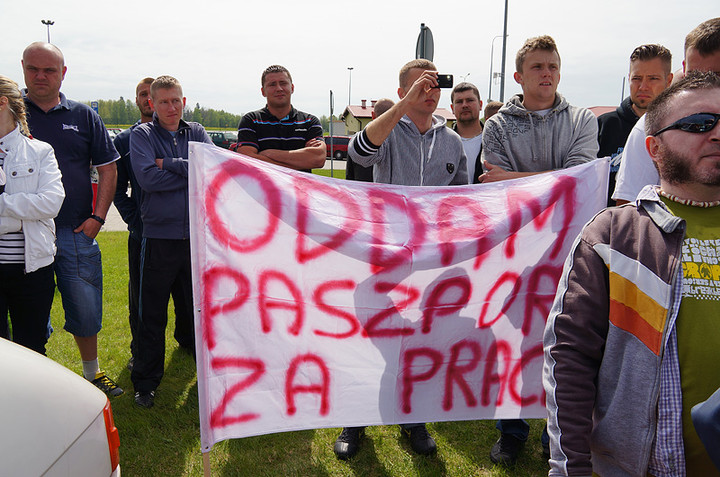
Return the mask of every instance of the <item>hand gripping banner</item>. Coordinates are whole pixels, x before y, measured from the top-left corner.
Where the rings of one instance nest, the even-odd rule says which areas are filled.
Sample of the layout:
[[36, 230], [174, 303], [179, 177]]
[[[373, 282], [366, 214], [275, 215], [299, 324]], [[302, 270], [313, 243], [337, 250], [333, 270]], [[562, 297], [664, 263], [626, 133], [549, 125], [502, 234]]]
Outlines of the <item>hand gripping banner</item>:
[[410, 187], [345, 181], [289, 170], [205, 144], [190, 143], [190, 213], [202, 451], [206, 452], [220, 440], [293, 430], [343, 426], [546, 416], [541, 382], [543, 330], [567, 253], [583, 225], [606, 204], [608, 164], [604, 159], [569, 169], [506, 182], [452, 187]]

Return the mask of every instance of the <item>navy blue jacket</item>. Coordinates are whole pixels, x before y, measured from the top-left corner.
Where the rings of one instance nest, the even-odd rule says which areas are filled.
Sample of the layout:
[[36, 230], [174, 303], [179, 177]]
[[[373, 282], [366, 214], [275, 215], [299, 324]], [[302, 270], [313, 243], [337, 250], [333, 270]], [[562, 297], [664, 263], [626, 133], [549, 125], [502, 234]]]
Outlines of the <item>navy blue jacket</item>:
[[[167, 239], [189, 239], [188, 165], [188, 145], [190, 141], [213, 143], [203, 128], [199, 123], [181, 121], [175, 137], [161, 126], [155, 114], [152, 121], [139, 125], [130, 134], [130, 155], [133, 171], [142, 190], [141, 207], [141, 214], [143, 226], [143, 237]], [[163, 159], [162, 169], [156, 165], [155, 159]]]
[[[138, 121], [130, 128], [123, 131], [114, 138], [113, 143], [121, 158], [117, 162], [117, 185], [113, 201], [124, 222], [128, 225], [128, 229], [132, 238], [139, 241], [142, 239], [142, 222], [140, 213], [141, 201], [141, 189], [133, 172], [130, 157], [130, 133], [142, 122]], [[130, 186], [130, 195], [127, 194], [128, 188], [128, 183]]]

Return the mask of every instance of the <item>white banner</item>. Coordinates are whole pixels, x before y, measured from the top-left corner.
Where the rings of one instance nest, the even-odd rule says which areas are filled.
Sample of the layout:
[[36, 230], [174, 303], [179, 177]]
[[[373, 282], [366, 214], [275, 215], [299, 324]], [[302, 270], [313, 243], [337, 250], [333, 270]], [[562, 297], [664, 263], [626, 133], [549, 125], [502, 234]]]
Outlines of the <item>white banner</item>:
[[189, 180], [202, 451], [224, 439], [311, 428], [501, 418], [544, 418], [544, 396], [541, 384], [542, 333], [566, 256], [581, 227], [606, 203], [608, 162], [600, 160], [578, 167], [509, 182], [453, 187], [408, 187], [337, 180], [277, 167], [205, 144], [191, 143]]

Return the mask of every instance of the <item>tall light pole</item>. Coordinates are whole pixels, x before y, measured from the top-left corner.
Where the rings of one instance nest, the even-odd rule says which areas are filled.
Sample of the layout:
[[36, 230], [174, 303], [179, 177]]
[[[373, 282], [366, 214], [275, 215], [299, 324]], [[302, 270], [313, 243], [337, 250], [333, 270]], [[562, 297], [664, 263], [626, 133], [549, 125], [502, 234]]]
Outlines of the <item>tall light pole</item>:
[[355, 68], [351, 67], [348, 67], [349, 75], [349, 79], [348, 98], [348, 105], [351, 105], [351, 94], [352, 74], [352, 70]]
[[50, 43], [50, 26], [54, 25], [55, 22], [51, 20], [41, 20], [41, 23], [47, 26], [47, 42]]
[[502, 59], [501, 76], [500, 102], [504, 102], [505, 71], [506, 58], [507, 36], [508, 3], [508, 0], [505, 0], [504, 24], [503, 39]]
[[491, 43], [491, 49], [490, 72], [490, 79], [489, 86], [488, 101], [490, 101], [492, 96], [491, 95], [493, 78], [494, 78], [493, 74], [494, 60], [493, 62], [494, 54], [494, 44], [496, 39], [498, 38], [502, 38], [502, 35], [498, 35], [493, 38], [493, 39]]

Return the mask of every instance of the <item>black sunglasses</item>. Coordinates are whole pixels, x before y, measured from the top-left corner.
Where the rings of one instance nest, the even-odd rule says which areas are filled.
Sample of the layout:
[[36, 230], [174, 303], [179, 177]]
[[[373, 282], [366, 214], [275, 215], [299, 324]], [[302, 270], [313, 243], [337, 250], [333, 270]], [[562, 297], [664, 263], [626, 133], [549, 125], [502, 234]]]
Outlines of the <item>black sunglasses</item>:
[[703, 133], [711, 131], [716, 125], [720, 119], [720, 114], [712, 113], [697, 113], [678, 120], [666, 127], [659, 130], [650, 136], [656, 136], [668, 130], [677, 129], [687, 132], [694, 133]]

